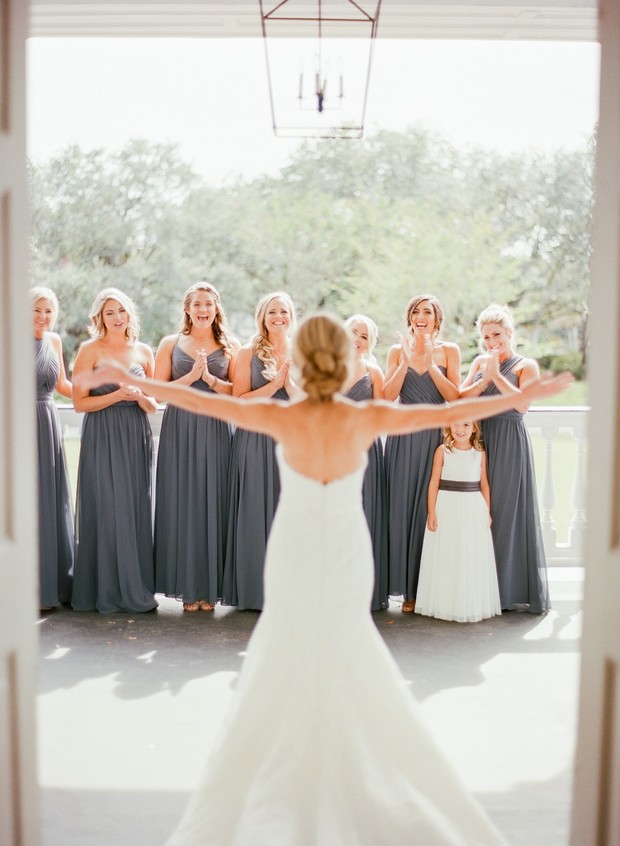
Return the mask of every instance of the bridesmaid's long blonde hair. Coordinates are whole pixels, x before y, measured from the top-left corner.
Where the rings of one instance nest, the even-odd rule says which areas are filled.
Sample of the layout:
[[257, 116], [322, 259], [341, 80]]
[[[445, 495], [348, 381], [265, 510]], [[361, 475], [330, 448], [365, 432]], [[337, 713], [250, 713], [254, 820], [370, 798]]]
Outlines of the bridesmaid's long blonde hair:
[[290, 329], [294, 331], [297, 324], [295, 306], [289, 294], [282, 291], [276, 291], [263, 296], [257, 306], [255, 314], [255, 321], [257, 332], [252, 341], [252, 350], [264, 367], [262, 375], [271, 382], [275, 378], [277, 369], [274, 352], [275, 348], [268, 339], [268, 332], [265, 321], [268, 308], [271, 302], [277, 298], [282, 299], [286, 304], [291, 316]]
[[53, 329], [58, 318], [59, 306], [58, 298], [53, 290], [47, 287], [41, 286], [35, 286], [30, 289], [30, 301], [33, 308], [37, 302], [42, 299], [48, 299], [52, 305], [53, 317], [51, 328]]
[[373, 352], [376, 346], [378, 339], [378, 329], [377, 325], [373, 319], [361, 313], [356, 313], [345, 320], [344, 325], [345, 329], [351, 329], [354, 323], [362, 323], [366, 328], [368, 339], [368, 352], [363, 355], [371, 364], [377, 364], [377, 360]]
[[106, 330], [102, 316], [105, 304], [109, 300], [115, 300], [124, 308], [128, 316], [128, 323], [125, 331], [128, 339], [132, 344], [139, 339], [140, 323], [137, 308], [131, 299], [117, 288], [111, 287], [103, 290], [96, 296], [89, 315], [91, 323], [88, 330], [92, 338], [101, 339], [105, 336]]

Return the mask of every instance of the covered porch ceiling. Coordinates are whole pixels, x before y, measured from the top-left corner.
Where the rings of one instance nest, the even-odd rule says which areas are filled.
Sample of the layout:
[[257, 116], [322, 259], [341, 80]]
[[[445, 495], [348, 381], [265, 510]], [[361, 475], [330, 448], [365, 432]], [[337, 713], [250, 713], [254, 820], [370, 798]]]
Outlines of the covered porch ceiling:
[[[383, 0], [378, 33], [381, 38], [532, 40], [597, 41], [597, 0], [456, 0]], [[259, 0], [229, 0], [223, 3], [212, 0], [194, 0], [190, 2], [150, 2], [146, 0], [119, 0], [112, 2], [97, 0], [31, 0], [31, 18], [30, 35], [34, 37], [202, 37], [213, 38], [236, 37], [261, 37]], [[304, 7], [313, 14], [317, 1], [290, 0], [297, 10]], [[376, 0], [356, 0], [362, 7], [370, 11], [376, 7]], [[344, 0], [324, 0], [324, 5], [341, 6]], [[299, 35], [292, 23], [286, 35]], [[272, 8], [278, 0], [271, 0]]]

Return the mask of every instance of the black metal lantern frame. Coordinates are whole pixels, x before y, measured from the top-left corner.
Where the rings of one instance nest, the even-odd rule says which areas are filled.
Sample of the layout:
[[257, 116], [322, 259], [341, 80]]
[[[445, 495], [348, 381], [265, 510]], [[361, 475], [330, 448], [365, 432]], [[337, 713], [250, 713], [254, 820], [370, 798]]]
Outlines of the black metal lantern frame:
[[277, 4], [259, 0], [266, 62], [273, 130], [277, 137], [361, 138], [363, 133], [374, 46], [382, 0], [370, 2], [350, 0], [281, 0]]

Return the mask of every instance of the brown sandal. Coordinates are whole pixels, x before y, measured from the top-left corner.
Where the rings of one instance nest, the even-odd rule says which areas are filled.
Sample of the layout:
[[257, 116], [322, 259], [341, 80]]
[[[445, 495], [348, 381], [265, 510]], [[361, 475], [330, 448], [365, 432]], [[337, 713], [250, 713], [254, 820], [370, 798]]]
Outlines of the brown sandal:
[[214, 611], [214, 605], [209, 602], [205, 600], [199, 600], [198, 603], [199, 608], [201, 611], [210, 612]]
[[183, 610], [187, 612], [197, 612], [200, 607], [200, 603], [197, 601], [189, 603], [183, 603]]
[[410, 613], [414, 612], [415, 608], [415, 600], [405, 600], [402, 604], [401, 611], [404, 613]]

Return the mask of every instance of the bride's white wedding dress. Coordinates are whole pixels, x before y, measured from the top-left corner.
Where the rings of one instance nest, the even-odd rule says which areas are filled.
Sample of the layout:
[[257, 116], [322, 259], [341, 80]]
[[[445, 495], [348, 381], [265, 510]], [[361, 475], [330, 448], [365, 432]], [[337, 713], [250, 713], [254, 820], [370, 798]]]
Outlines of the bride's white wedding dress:
[[302, 475], [287, 464], [281, 446], [277, 448], [283, 489], [268, 544], [265, 577], [265, 608], [255, 628], [234, 695], [232, 709], [208, 761], [205, 774], [168, 846], [427, 846], [496, 846], [505, 842], [455, 776], [425, 728], [421, 714], [369, 614], [373, 569], [370, 540], [361, 500], [361, 488], [365, 467], [325, 485]]

